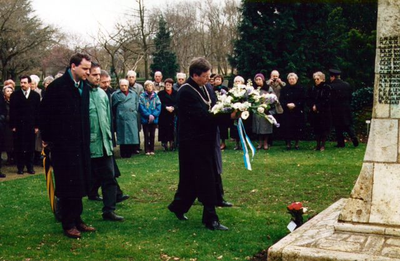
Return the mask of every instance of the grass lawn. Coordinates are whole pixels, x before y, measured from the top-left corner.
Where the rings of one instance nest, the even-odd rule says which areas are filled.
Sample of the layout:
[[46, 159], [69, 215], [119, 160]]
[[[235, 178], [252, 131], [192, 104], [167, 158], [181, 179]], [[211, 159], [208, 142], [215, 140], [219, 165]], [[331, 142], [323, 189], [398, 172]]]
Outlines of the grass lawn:
[[221, 223], [229, 227], [229, 231], [208, 231], [201, 223], [202, 206], [197, 202], [187, 214], [189, 221], [179, 221], [165, 208], [172, 200], [177, 186], [178, 176], [178, 152], [165, 153], [157, 150], [155, 156], [138, 155], [130, 159], [117, 159], [122, 175], [118, 180], [125, 193], [132, 198], [117, 205], [117, 213], [125, 217], [125, 222], [115, 223], [102, 220], [101, 213], [102, 203], [89, 201], [84, 197], [84, 212], [82, 216], [85, 221], [98, 229], [97, 233], [85, 233], [80, 240], [69, 239], [63, 235], [61, 225], [55, 221], [47, 199], [45, 180], [43, 175], [34, 175], [21, 179], [0, 182], [0, 260], [243, 260], [250, 259], [257, 253], [267, 248], [288, 234], [287, 225], [291, 217], [286, 211], [286, 206], [293, 201], [301, 201], [309, 210], [309, 216], [317, 214], [342, 197], [348, 197], [360, 171], [365, 150], [365, 144], [361, 144], [359, 148], [353, 148], [349, 143], [345, 149], [334, 148], [334, 143], [328, 143], [326, 151], [321, 153], [313, 151], [314, 142], [302, 142], [299, 150], [286, 151], [283, 142], [276, 142], [269, 151], [258, 151], [252, 164], [253, 171], [245, 171], [241, 152], [232, 150], [233, 144], [228, 142], [228, 150], [223, 152], [224, 179], [225, 199], [235, 204], [233, 208], [217, 208]]

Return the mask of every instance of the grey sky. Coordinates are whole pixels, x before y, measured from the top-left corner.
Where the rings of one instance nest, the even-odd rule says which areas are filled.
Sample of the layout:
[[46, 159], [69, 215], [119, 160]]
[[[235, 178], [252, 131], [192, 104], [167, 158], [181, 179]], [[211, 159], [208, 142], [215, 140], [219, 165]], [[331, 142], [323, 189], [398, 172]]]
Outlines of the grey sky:
[[[57, 0], [32, 0], [33, 9], [36, 10], [36, 15], [46, 24], [51, 24], [60, 28], [67, 33], [72, 33], [81, 37], [88, 42], [91, 39], [88, 35], [96, 36], [100, 28], [110, 31], [113, 29], [115, 22], [124, 20], [124, 16], [138, 6], [135, 0]], [[146, 8], [151, 8], [155, 6], [160, 7], [164, 4], [171, 3], [171, 0], [144, 0], [144, 4]]]

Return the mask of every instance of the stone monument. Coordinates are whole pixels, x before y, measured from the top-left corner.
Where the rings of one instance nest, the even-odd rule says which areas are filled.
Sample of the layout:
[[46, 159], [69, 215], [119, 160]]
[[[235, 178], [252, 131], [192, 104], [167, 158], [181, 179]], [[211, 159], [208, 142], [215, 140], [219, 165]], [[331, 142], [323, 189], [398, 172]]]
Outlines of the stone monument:
[[400, 260], [400, 134], [399, 130], [400, 108], [400, 0], [378, 0], [377, 40], [374, 93], [374, 107], [369, 138], [363, 164], [359, 177], [352, 191], [349, 199], [342, 199], [337, 202], [270, 248], [268, 254], [268, 261], [285, 260], [300, 260], [304, 261], [323, 260], [374, 260], [378, 261]]

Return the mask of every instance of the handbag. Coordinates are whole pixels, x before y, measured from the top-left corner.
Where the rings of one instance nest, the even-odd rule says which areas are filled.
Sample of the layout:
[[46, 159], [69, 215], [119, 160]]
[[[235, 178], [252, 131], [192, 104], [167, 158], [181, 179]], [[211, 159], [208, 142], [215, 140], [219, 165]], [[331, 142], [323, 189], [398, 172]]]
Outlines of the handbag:
[[277, 114], [283, 114], [284, 111], [282, 106], [279, 101], [280, 100], [278, 100], [275, 105], [275, 109]]

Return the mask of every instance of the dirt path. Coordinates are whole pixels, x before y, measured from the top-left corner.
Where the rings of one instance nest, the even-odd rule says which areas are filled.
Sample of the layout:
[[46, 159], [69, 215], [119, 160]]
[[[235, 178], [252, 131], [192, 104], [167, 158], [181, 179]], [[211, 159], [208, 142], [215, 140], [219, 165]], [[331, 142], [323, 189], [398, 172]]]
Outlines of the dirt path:
[[44, 171], [43, 167], [38, 166], [34, 166], [34, 171], [35, 169], [36, 174], [33, 175], [29, 174], [26, 172], [22, 175], [18, 175], [17, 173], [17, 169], [16, 165], [13, 165], [7, 166], [4, 164], [2, 164], [1, 171], [2, 173], [6, 174], [6, 178], [0, 178], [0, 182], [9, 181], [7, 180], [12, 180], [16, 179], [25, 178], [36, 175], [43, 175]]

